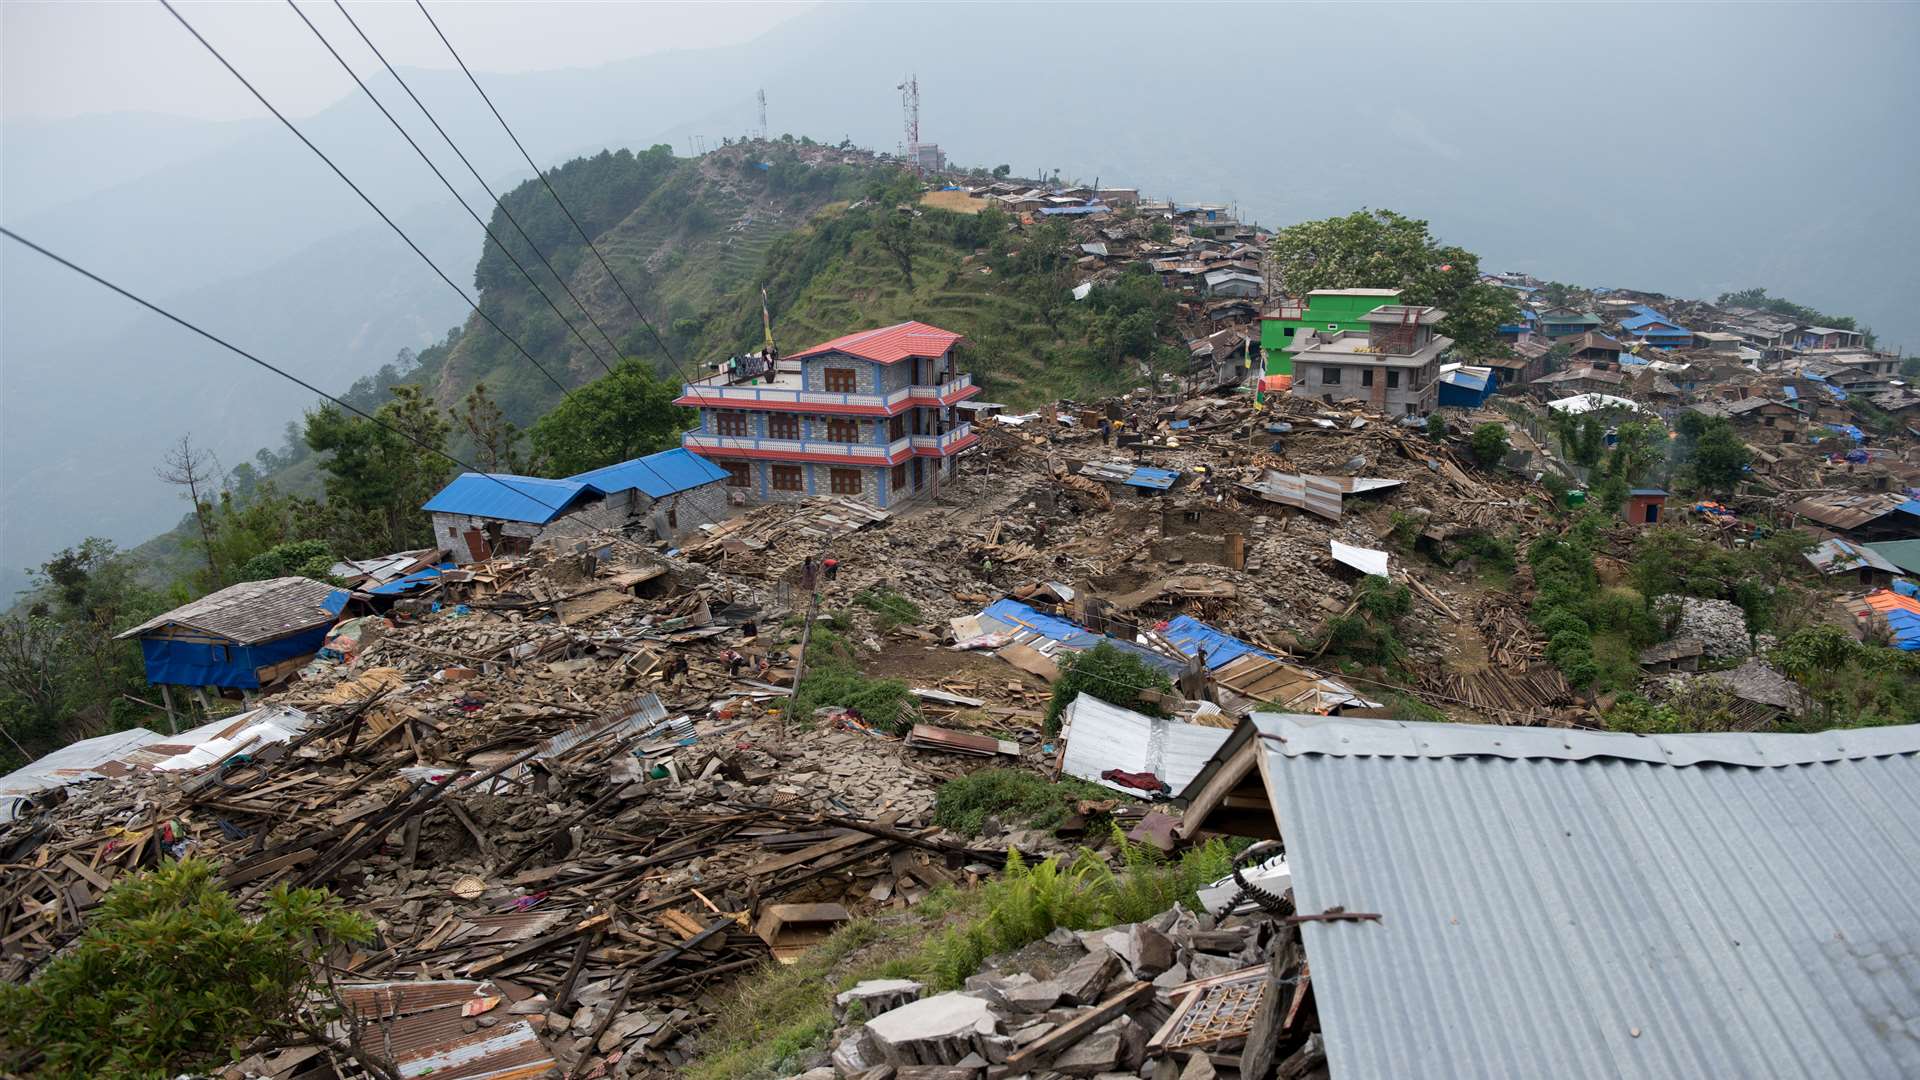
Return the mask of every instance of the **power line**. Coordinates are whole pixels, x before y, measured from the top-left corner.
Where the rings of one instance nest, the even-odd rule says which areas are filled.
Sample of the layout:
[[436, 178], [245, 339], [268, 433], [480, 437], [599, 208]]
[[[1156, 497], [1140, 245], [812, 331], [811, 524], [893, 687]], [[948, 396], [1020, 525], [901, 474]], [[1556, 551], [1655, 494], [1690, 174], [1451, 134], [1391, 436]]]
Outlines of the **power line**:
[[620, 358], [621, 350], [585, 304], [513, 215], [499, 194], [492, 189], [433, 114], [350, 14], [339, 0], [335, 0], [335, 5], [349, 24], [426, 117], [482, 188], [486, 192], [527, 245], [579, 308], [581, 312], [606, 343], [615, 358]]
[[4, 226], [0, 226], [0, 234], [26, 247], [113, 292], [290, 381], [340, 407], [468, 471], [487, 478], [519, 496], [557, 513], [562, 509], [518, 489], [439, 448], [434, 446], [319, 388], [182, 317], [34, 242]]
[[[513, 346], [524, 357], [559, 389], [565, 398], [570, 402], [576, 402], [572, 392], [562, 383], [523, 346], [514, 336], [509, 333], [481, 309], [479, 305], [472, 299], [440, 269], [384, 211], [356, 184], [339, 167], [276, 108], [272, 105], [258, 89], [249, 81], [205, 38], [176, 10], [168, 0], [160, 0], [170, 13], [204, 46], [237, 78], [254, 96], [265, 107], [304, 144], [325, 162], [334, 173], [360, 196], [362, 200], [414, 250], [445, 283], [464, 299], [475, 312]], [[663, 477], [656, 469], [644, 462], [639, 462], [665, 489], [670, 489], [674, 486]], [[560, 508], [551, 506], [538, 499], [532, 499], [538, 504], [558, 512]], [[391, 114], [382, 106], [380, 110], [392, 120]], [[295, 8], [296, 14], [300, 14], [304, 22], [306, 17]], [[506, 486], [511, 490], [518, 490], [502, 482], [502, 486]], [[478, 471], [470, 467], [462, 466], [471, 471]], [[321, 36], [322, 43], [326, 44], [325, 37]], [[357, 414], [366, 415], [358, 410], [354, 410]], [[332, 46], [328, 44], [329, 51], [333, 53]], [[354, 75], [355, 81], [359, 82], [358, 75]], [[434, 168], [436, 175], [440, 175], [439, 170]], [[491, 474], [481, 473], [479, 474], [491, 477]], [[445, 177], [441, 176], [442, 182], [446, 182]], [[465, 200], [460, 200], [464, 208]], [[375, 104], [380, 105], [376, 97]], [[411, 145], [412, 140], [409, 136], [408, 140]], [[608, 375], [613, 374], [609, 368]], [[414, 149], [419, 150], [416, 143]], [[334, 56], [339, 59], [336, 51]], [[350, 66], [348, 73], [352, 74]], [[456, 191], [455, 198], [459, 199]], [[373, 96], [369, 90], [369, 97]], [[429, 159], [429, 166], [433, 165]], [[522, 266], [522, 273], [526, 272]], [[405, 135], [404, 128], [401, 133]], [[473, 212], [468, 208], [469, 214]], [[605, 367], [604, 360], [601, 365]], [[499, 242], [495, 237], [495, 243]], [[316, 28], [315, 33], [319, 35]]]
[[396, 130], [442, 183], [457, 202], [483, 230], [489, 239], [509, 260], [600, 365], [610, 375], [612, 370], [579, 329], [572, 323], [519, 260], [470, 206], [431, 159], [318, 29], [293, 0], [287, 0], [289, 6]]
[[548, 179], [544, 171], [539, 168], [466, 64], [420, 0], [415, 1], [420, 10], [523, 157], [598, 260], [603, 269], [618, 288], [655, 343], [684, 377], [686, 373], [682, 365], [627, 289], [581, 224], [568, 208]]
[[345, 183], [452, 289], [485, 321], [514, 346], [516, 350], [538, 369], [570, 400], [573, 394], [515, 338], [483, 311], [467, 293], [440, 269], [426, 253], [350, 178], [288, 119], [172, 6], [169, 0], [158, 0], [166, 9], [297, 138], [318, 156]]

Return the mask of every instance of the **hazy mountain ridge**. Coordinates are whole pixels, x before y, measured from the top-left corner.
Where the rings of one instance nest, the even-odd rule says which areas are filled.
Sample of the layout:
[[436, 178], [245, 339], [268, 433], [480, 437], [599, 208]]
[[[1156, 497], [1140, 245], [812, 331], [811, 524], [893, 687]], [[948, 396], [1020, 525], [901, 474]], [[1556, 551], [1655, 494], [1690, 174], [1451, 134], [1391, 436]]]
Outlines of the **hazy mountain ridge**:
[[[663, 54], [601, 68], [482, 78], [542, 163], [601, 148], [743, 133], [753, 122], [752, 93], [766, 87], [773, 128], [891, 148], [899, 139], [900, 42], [942, 42], [910, 51], [924, 94], [922, 132], [961, 161], [1134, 185], [1156, 194], [1237, 202], [1244, 217], [1274, 226], [1371, 204], [1430, 219], [1441, 236], [1481, 252], [1487, 269], [1523, 269], [1561, 280], [1707, 296], [1749, 284], [1863, 321], [1889, 346], [1920, 342], [1920, 323], [1907, 304], [1920, 222], [1904, 190], [1920, 154], [1902, 126], [1920, 107], [1920, 83], [1872, 74], [1897, 71], [1920, 40], [1913, 11], [1888, 20], [1857, 8], [1663, 11], [1662, 30], [1676, 39], [1721, 41], [1678, 73], [1653, 49], [1609, 49], [1601, 78], [1575, 76], [1556, 40], [1626, 41], [1639, 35], [1633, 21], [1592, 8], [1414, 9], [1383, 22], [1360, 10], [1191, 6], [1162, 19], [1087, 20], [1082, 11], [1026, 8], [1017, 23], [941, 6], [830, 7], [796, 18], [747, 46]], [[195, 310], [214, 328], [302, 366], [334, 390], [460, 318], [461, 304], [309, 152], [267, 118], [206, 138], [207, 148], [106, 189], [80, 184], [68, 205], [4, 211], [7, 223], [139, 289], [170, 299], [209, 289], [214, 300]], [[209, 361], [196, 345], [20, 251], [0, 251], [8, 507], [2, 567], [17, 568], [93, 532], [130, 540], [173, 519], [180, 506], [147, 475], [160, 447], [184, 430], [219, 433], [241, 448], [272, 442], [305, 399], [185, 374]], [[463, 286], [479, 232], [365, 100], [346, 98], [302, 125], [391, 212], [445, 237], [427, 246]], [[1286, 52], [1285, 79], [1197, 99], [1116, 59], [1166, 56], [1167, 40], [1226, 33]], [[406, 74], [491, 182], [525, 177], [525, 167], [456, 71]], [[1760, 63], [1814, 38], [1849, 42], [1845, 76]], [[384, 77], [372, 83], [453, 177], [463, 173]], [[298, 297], [312, 323], [253, 317], [262, 295]], [[1351, 50], [1289, 48], [1287, 42], [1352, 41], [1370, 57], [1369, 79], [1351, 79]], [[337, 239], [355, 250], [345, 281], [332, 254], [295, 257]], [[83, 328], [112, 329], [124, 330], [82, 347]], [[138, 354], [144, 363], [100, 363], [100, 354]]]

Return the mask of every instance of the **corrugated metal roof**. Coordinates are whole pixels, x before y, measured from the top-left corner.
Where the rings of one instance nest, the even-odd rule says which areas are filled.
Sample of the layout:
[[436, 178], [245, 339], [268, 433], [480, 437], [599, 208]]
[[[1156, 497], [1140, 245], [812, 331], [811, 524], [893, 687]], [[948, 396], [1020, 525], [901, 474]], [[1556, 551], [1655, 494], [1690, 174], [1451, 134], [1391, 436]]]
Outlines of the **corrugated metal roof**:
[[245, 645], [263, 643], [298, 631], [333, 622], [346, 603], [349, 594], [333, 586], [304, 577], [283, 577], [236, 584], [171, 610], [116, 635], [116, 640], [131, 638], [171, 624], [198, 630]]
[[1876, 493], [1858, 493], [1848, 492], [1808, 497], [1791, 504], [1788, 508], [1791, 512], [1836, 529], [1844, 530], [1858, 527], [1893, 512], [1909, 501], [1903, 494], [1890, 492]]
[[1275, 818], [1284, 833], [1298, 910], [1379, 913], [1379, 921], [1308, 923], [1302, 927], [1331, 1074], [1344, 1080], [1409, 1077], [1887, 1077], [1920, 1075], [1920, 726], [1793, 734], [1659, 736], [1265, 714], [1252, 718]]
[[1920, 539], [1891, 541], [1866, 545], [1884, 559], [1909, 573], [1920, 574]]
[[571, 503], [585, 494], [601, 494], [600, 488], [575, 480], [555, 480], [506, 474], [463, 473], [445, 486], [421, 508], [428, 512], [442, 512], [495, 520], [542, 524], [549, 523], [567, 510]]
[[1900, 568], [1869, 547], [1854, 544], [1834, 537], [1821, 543], [1804, 556], [1815, 568], [1828, 575], [1868, 568], [1876, 569], [1896, 574], [1901, 573]]
[[877, 362], [891, 364], [911, 357], [937, 358], [965, 340], [962, 335], [916, 321], [908, 321], [886, 327], [849, 334], [812, 347], [786, 358], [796, 360], [837, 352]]
[[586, 484], [609, 494], [636, 489], [654, 500], [726, 479], [727, 472], [710, 461], [683, 448], [675, 448], [572, 476], [570, 481]]
[[1106, 770], [1151, 773], [1177, 793], [1187, 786], [1230, 735], [1231, 728], [1204, 726], [1148, 716], [1112, 704], [1083, 692], [1064, 709], [1060, 737], [1066, 745], [1061, 758], [1061, 772], [1138, 797], [1142, 791], [1100, 778]]

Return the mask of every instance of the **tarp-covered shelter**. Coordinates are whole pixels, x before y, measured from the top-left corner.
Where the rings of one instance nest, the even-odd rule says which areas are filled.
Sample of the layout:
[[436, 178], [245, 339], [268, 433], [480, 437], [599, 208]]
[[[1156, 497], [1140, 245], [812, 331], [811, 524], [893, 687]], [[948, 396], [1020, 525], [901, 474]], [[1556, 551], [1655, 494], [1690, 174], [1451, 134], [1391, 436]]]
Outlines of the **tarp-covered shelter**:
[[350, 594], [328, 584], [301, 577], [283, 577], [234, 585], [162, 614], [117, 635], [115, 640], [138, 639], [141, 643], [147, 679], [150, 684], [195, 687], [214, 686], [246, 690], [257, 689], [297, 669], [319, 649], [327, 631], [345, 607]]

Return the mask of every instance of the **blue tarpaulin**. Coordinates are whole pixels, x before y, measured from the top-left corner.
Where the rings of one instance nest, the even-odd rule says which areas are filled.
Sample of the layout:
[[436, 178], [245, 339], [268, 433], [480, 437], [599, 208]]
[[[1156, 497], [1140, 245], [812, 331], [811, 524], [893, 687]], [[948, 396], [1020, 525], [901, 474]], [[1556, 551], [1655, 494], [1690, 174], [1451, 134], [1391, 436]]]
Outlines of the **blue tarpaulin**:
[[1267, 659], [1275, 658], [1245, 642], [1188, 616], [1182, 615], [1168, 621], [1162, 635], [1184, 654], [1191, 656], [1201, 649], [1205, 649], [1207, 670], [1214, 670], [1243, 656], [1252, 655]]
[[330, 624], [323, 624], [280, 639], [249, 646], [230, 643], [218, 643], [149, 636], [140, 639], [147, 681], [152, 684], [187, 686], [214, 686], [242, 689], [257, 689], [261, 685], [256, 671], [283, 661], [317, 652], [331, 628]]
[[1024, 603], [1007, 598], [992, 603], [980, 613], [981, 630], [988, 633], [1028, 630], [1059, 642], [1071, 650], [1084, 651], [1104, 642], [1122, 651], [1135, 655], [1152, 667], [1172, 675], [1179, 674], [1179, 665], [1176, 661], [1130, 642], [1097, 634], [1068, 620], [1044, 613]]
[[401, 595], [432, 582], [439, 578], [444, 571], [456, 569], [456, 563], [447, 562], [435, 567], [430, 567], [366, 590], [370, 595]]
[[1137, 469], [1123, 482], [1130, 486], [1162, 490], [1168, 490], [1181, 475], [1176, 471], [1143, 467]]
[[1847, 435], [1856, 443], [1864, 441], [1864, 434], [1861, 429], [1854, 425], [1848, 424], [1837, 424], [1829, 423], [1825, 425], [1830, 430]]
[[1883, 614], [1891, 630], [1897, 647], [1904, 651], [1920, 651], [1920, 615], [1900, 610], [1894, 610]]
[[1920, 585], [1907, 578], [1896, 578], [1892, 583], [1892, 588], [1897, 594], [1910, 597], [1920, 598]]

